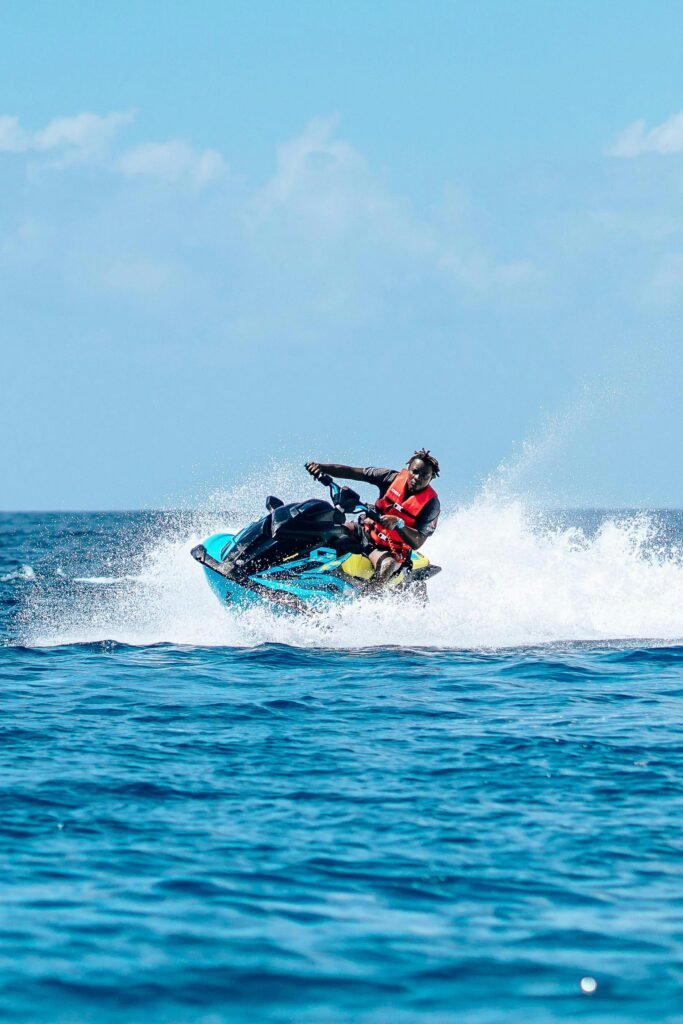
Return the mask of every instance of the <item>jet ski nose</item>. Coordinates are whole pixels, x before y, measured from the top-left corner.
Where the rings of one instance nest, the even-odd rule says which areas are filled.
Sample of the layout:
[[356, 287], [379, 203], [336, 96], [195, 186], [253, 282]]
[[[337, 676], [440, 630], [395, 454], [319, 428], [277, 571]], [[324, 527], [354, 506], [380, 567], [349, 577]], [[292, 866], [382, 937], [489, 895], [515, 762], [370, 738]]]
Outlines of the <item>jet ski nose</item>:
[[191, 554], [194, 559], [203, 564], [204, 564], [206, 560], [207, 552], [205, 546], [200, 544], [191, 549]]

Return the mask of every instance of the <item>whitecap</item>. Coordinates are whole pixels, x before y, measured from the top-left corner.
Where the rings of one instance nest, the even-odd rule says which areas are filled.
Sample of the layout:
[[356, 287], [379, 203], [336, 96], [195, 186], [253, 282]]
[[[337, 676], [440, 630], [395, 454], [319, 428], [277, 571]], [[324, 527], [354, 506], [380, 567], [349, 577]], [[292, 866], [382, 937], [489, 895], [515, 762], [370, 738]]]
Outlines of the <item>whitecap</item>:
[[0, 583], [5, 583], [19, 580], [28, 581], [33, 581], [37, 578], [34, 570], [31, 565], [25, 564], [27, 565], [22, 565], [17, 569], [7, 574], [0, 577]]

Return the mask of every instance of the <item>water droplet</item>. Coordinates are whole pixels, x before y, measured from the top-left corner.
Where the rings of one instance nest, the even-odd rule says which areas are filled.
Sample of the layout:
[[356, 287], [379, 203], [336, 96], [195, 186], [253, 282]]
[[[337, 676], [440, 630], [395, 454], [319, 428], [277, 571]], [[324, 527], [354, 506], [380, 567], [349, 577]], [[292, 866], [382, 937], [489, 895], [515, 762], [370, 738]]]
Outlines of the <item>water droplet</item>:
[[596, 979], [590, 976], [586, 976], [581, 978], [580, 987], [583, 992], [587, 994], [591, 994], [595, 992], [597, 988], [597, 983]]

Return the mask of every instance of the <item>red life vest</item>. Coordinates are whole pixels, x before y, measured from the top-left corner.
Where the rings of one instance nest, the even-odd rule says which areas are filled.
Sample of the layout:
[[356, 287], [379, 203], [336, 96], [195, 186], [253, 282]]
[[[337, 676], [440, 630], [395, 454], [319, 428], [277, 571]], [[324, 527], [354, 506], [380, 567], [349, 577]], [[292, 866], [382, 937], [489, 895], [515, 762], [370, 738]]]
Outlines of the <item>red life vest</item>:
[[[399, 472], [393, 482], [382, 497], [376, 503], [377, 510], [383, 515], [395, 515], [403, 519], [407, 527], [414, 528], [419, 514], [432, 499], [436, 497], [436, 492], [430, 485], [415, 494], [407, 494], [407, 486], [410, 476], [409, 471], [405, 469]], [[398, 531], [386, 528], [366, 518], [364, 525], [367, 534], [377, 547], [387, 549], [399, 560], [405, 561], [413, 549], [402, 538]]]

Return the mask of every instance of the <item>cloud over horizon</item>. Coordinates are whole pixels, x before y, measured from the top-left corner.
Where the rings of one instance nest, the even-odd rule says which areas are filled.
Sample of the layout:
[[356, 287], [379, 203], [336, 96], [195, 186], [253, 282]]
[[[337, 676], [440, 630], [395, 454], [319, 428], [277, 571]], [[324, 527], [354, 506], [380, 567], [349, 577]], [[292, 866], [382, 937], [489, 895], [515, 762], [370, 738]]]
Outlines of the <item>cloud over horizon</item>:
[[41, 131], [31, 132], [23, 130], [16, 117], [5, 115], [0, 117], [0, 153], [51, 153], [56, 155], [56, 167], [102, 158], [108, 151], [114, 137], [121, 127], [131, 122], [135, 116], [134, 112], [114, 112], [104, 115], [83, 112], [76, 115], [54, 118]]
[[[226, 238], [235, 268], [226, 273], [230, 278], [250, 267], [253, 278], [244, 292], [252, 297], [256, 309], [238, 313], [238, 322], [273, 321], [267, 310], [277, 307], [277, 317], [291, 319], [292, 309], [318, 317], [358, 320], [377, 313], [398, 285], [412, 288], [417, 280], [431, 280], [434, 287], [473, 302], [512, 302], [538, 293], [539, 274], [525, 255], [501, 260], [478, 232], [467, 200], [451, 201], [456, 189], [427, 212], [418, 214], [408, 197], [392, 189], [363, 153], [337, 133], [335, 118], [315, 118], [275, 149], [275, 167], [266, 183], [250, 183], [232, 173], [228, 159], [216, 149], [196, 147], [182, 139], [142, 142], [130, 148], [115, 147], [119, 130], [133, 119], [134, 114], [113, 113], [103, 116], [87, 114], [55, 118], [41, 131], [28, 134], [13, 117], [0, 117], [0, 153], [50, 156], [49, 167], [76, 173], [80, 164], [100, 166], [106, 175], [90, 181], [88, 195], [97, 208], [97, 238], [88, 240], [91, 227], [81, 221], [80, 185], [75, 184], [73, 214], [60, 230], [73, 240], [62, 247], [84, 266], [83, 278], [74, 265], [68, 279], [101, 284], [109, 296], [118, 289], [133, 297], [154, 296], [161, 302], [166, 291], [177, 292], [182, 275], [184, 238], [192, 236], [196, 250], [186, 276], [197, 284], [196, 267], [213, 256], [215, 264], [204, 272], [214, 277], [226, 258]], [[161, 193], [154, 198], [155, 220], [149, 220], [149, 191], [142, 186], [149, 180], [164, 182], [193, 204], [187, 208]], [[125, 181], [122, 192], [112, 193], [112, 173]], [[31, 209], [23, 210], [23, 222], [39, 220]], [[10, 244], [6, 252], [20, 252], [18, 244]], [[214, 188], [202, 199], [201, 194], [209, 184]], [[138, 282], [134, 267], [143, 268]], [[175, 270], [168, 273], [169, 256]]]
[[18, 119], [10, 115], [0, 115], [0, 154], [31, 155], [43, 154], [46, 158], [44, 166], [59, 170], [85, 163], [101, 163], [127, 178], [146, 177], [200, 188], [223, 177], [229, 170], [228, 164], [221, 154], [209, 147], [199, 151], [182, 139], [174, 139], [164, 142], [145, 142], [125, 150], [116, 157], [112, 152], [116, 139], [121, 129], [132, 122], [137, 115], [133, 110], [100, 115], [88, 112], [53, 118], [43, 129], [33, 132], [23, 129]]
[[148, 176], [172, 182], [186, 182], [201, 187], [222, 177], [228, 171], [228, 165], [220, 153], [211, 149], [195, 150], [184, 140], [177, 139], [162, 143], [148, 142], [125, 151], [115, 166], [125, 177]]
[[[591, 259], [604, 260], [617, 243], [640, 249], [625, 266], [624, 290], [631, 306], [674, 307], [680, 274], [677, 254], [683, 244], [680, 212], [658, 196], [656, 205], [639, 206], [636, 194], [618, 205], [603, 196], [596, 210], [575, 208], [558, 229], [546, 227], [540, 241], [533, 244], [535, 211], [529, 209], [518, 241], [495, 228], [486, 210], [456, 184], [447, 183], [428, 208], [418, 209], [409, 196], [391, 187], [384, 173], [338, 131], [335, 118], [314, 117], [298, 132], [273, 148], [274, 166], [265, 182], [247, 181], [219, 150], [179, 138], [122, 146], [121, 132], [135, 114], [115, 112], [104, 115], [90, 113], [54, 118], [41, 131], [26, 132], [15, 117], [0, 117], [0, 157], [25, 158], [27, 173], [41, 153], [60, 172], [60, 202], [71, 202], [71, 213], [39, 200], [40, 190], [50, 189], [49, 177], [30, 179], [0, 237], [0, 255], [5, 266], [52, 261], [70, 289], [148, 303], [190, 306], [192, 294], [248, 338], [267, 336], [286, 323], [297, 337], [326, 328], [354, 330], [388, 315], [398, 295], [419, 305], [426, 293], [457, 308], [484, 306], [521, 310], [548, 308]], [[618, 155], [632, 156], [641, 151], [676, 151], [679, 128], [683, 148], [683, 114], [646, 133], [641, 125], [617, 142]], [[86, 192], [78, 174], [84, 164], [90, 169]], [[169, 187], [150, 192], [147, 182], [160, 182]]]
[[673, 115], [662, 123], [647, 131], [645, 120], [638, 120], [629, 125], [606, 151], [608, 156], [619, 158], [634, 158], [647, 153], [654, 153], [660, 155], [668, 155], [683, 152], [683, 110]]

